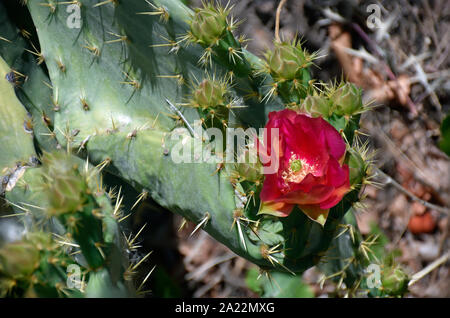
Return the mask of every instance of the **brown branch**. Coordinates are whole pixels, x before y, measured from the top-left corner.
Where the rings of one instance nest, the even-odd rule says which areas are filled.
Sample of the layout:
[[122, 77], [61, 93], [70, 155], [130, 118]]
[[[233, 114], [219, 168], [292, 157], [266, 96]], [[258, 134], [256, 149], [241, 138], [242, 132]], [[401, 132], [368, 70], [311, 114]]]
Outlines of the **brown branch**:
[[280, 21], [280, 16], [282, 8], [286, 2], [288, 0], [281, 0], [277, 8], [276, 13], [275, 31], [275, 38], [277, 42], [281, 42], [280, 39], [279, 35]]
[[418, 202], [422, 204], [424, 206], [430, 209], [432, 209], [445, 214], [450, 215], [450, 210], [449, 208], [440, 206], [433, 204], [421, 199], [406, 189], [402, 186], [396, 181], [393, 178], [386, 174], [378, 168], [376, 168], [376, 173], [380, 175], [385, 178], [385, 183], [387, 184], [391, 184], [396, 188], [405, 194], [413, 200]]

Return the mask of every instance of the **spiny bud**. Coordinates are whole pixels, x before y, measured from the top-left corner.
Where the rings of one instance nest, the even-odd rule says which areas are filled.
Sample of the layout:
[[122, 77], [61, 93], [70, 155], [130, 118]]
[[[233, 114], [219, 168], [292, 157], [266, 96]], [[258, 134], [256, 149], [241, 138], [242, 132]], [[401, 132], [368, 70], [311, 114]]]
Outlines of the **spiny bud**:
[[334, 103], [336, 107], [335, 113], [338, 115], [353, 115], [358, 113], [362, 111], [363, 107], [362, 98], [362, 90], [353, 84], [351, 83], [346, 83], [335, 90], [330, 97]]
[[197, 9], [190, 23], [191, 32], [198, 42], [207, 46], [213, 45], [223, 34], [227, 27], [227, 18], [228, 10], [224, 10], [220, 8], [215, 8], [212, 4], [208, 4], [204, 3], [204, 8], [200, 9]]
[[226, 103], [227, 87], [225, 82], [218, 81], [213, 79], [204, 79], [194, 90], [192, 98], [192, 101], [194, 105], [203, 109], [210, 107], [215, 107], [227, 104]]
[[275, 47], [273, 51], [268, 51], [266, 54], [267, 65], [273, 77], [282, 80], [292, 80], [301, 76], [301, 70], [309, 65], [310, 60], [299, 44], [294, 42], [291, 43], [287, 42], [274, 42]]
[[6, 276], [15, 279], [19, 279], [29, 277], [39, 265], [39, 251], [30, 243], [21, 241], [7, 244], [0, 249], [0, 276]]
[[87, 185], [84, 179], [79, 173], [77, 164], [70, 155], [63, 152], [54, 152], [52, 153], [45, 153], [42, 159], [43, 169], [43, 188], [47, 195], [49, 202], [51, 214], [71, 213], [78, 210], [84, 201], [84, 195], [87, 189]]
[[401, 296], [406, 293], [408, 288], [409, 278], [407, 274], [403, 270], [400, 266], [396, 265], [392, 265], [392, 266], [384, 269], [381, 276], [382, 286], [385, 293], [392, 296]]
[[245, 178], [246, 181], [253, 182], [257, 182], [261, 180], [263, 176], [262, 171], [262, 163], [258, 160], [256, 150], [252, 148], [251, 150], [247, 150], [240, 155], [237, 162], [234, 166], [234, 172], [238, 174], [241, 177]]
[[307, 96], [301, 105], [300, 110], [305, 112], [313, 117], [321, 117], [319, 116], [327, 117], [331, 116], [333, 109], [332, 104], [330, 100], [324, 96], [315, 95], [313, 96]]
[[348, 164], [349, 168], [349, 179], [351, 186], [354, 186], [362, 184], [364, 178], [367, 172], [368, 165], [364, 160], [362, 156], [356, 151], [354, 149], [350, 149], [349, 152]]

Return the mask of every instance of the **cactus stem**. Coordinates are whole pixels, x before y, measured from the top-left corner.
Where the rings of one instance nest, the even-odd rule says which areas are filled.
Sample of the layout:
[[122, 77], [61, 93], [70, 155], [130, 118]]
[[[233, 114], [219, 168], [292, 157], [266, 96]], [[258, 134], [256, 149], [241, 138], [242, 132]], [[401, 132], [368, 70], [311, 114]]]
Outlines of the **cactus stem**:
[[191, 233], [189, 237], [191, 237], [201, 226], [206, 225], [208, 221], [210, 218], [210, 213], [208, 212], [206, 212], [203, 219], [200, 222]]

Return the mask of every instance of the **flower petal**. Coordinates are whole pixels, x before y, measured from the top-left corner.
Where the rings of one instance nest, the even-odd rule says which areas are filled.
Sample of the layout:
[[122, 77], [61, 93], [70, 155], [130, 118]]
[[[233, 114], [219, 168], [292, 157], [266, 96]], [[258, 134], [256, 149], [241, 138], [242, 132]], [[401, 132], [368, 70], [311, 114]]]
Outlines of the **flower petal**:
[[281, 217], [285, 217], [289, 215], [292, 211], [294, 207], [295, 206], [291, 204], [287, 204], [283, 202], [278, 202], [271, 201], [267, 202], [261, 202], [260, 208], [258, 212], [258, 214], [266, 214]]
[[328, 199], [333, 192], [335, 188], [325, 185], [314, 185], [309, 192], [305, 192], [301, 190], [289, 192], [281, 196], [276, 199], [277, 202], [283, 202], [291, 204], [308, 205], [319, 204], [324, 201]]
[[278, 184], [279, 180], [279, 177], [275, 174], [266, 174], [262, 189], [260, 193], [260, 197], [261, 201], [272, 201], [276, 199], [280, 196], [282, 195], [282, 193], [280, 189], [280, 185]]
[[322, 209], [316, 205], [304, 205], [300, 206], [301, 205], [298, 206], [302, 211], [306, 215], [312, 220], [318, 223], [323, 226], [324, 226], [325, 223], [328, 216], [329, 210], [330, 209]]

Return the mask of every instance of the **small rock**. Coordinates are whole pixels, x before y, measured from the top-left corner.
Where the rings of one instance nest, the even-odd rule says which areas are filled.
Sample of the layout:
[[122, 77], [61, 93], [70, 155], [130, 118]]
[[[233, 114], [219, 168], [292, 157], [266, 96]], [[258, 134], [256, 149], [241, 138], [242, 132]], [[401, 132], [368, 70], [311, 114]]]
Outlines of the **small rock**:
[[393, 214], [399, 216], [403, 216], [408, 210], [408, 202], [405, 196], [406, 195], [400, 194], [398, 195], [397, 195], [389, 207], [389, 211]]
[[403, 124], [400, 120], [397, 119], [392, 122], [390, 132], [392, 137], [395, 139], [400, 141], [401, 139], [409, 133], [409, 130], [407, 126]]
[[414, 201], [411, 205], [412, 212], [416, 215], [421, 215], [426, 211], [426, 207], [420, 203], [416, 201]]
[[436, 227], [436, 221], [432, 215], [429, 211], [428, 211], [420, 215], [413, 215], [410, 219], [408, 224], [408, 228], [411, 233], [416, 234], [429, 233], [433, 232]]

